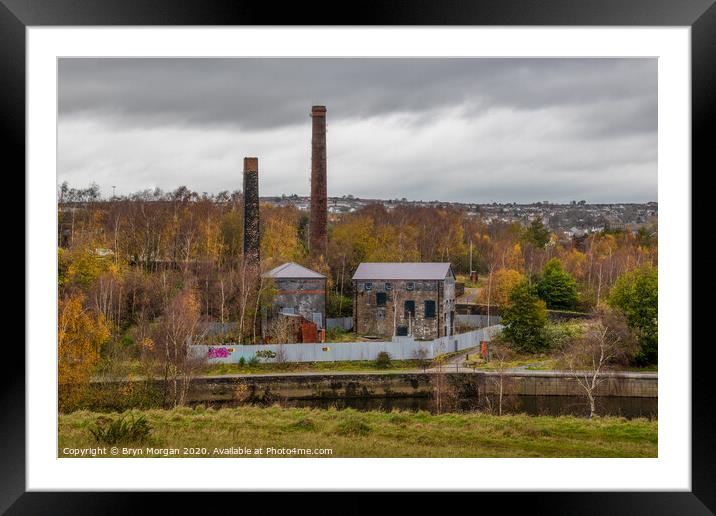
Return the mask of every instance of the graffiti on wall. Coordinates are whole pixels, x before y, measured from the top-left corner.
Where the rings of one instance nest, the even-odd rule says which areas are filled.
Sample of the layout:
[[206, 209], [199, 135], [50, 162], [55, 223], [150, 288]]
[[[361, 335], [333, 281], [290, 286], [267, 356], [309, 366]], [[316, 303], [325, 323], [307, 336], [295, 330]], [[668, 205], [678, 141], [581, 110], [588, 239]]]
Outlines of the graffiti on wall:
[[221, 347], [209, 347], [208, 352], [208, 358], [228, 358], [234, 350], [233, 348]]

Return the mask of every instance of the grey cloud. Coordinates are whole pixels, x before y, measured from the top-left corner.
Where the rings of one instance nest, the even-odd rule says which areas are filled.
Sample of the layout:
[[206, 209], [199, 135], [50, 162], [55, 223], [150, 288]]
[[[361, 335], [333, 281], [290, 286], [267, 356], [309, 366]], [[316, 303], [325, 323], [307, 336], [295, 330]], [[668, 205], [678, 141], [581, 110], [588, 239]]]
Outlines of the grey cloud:
[[655, 108], [656, 60], [652, 59], [392, 59], [223, 59], [176, 59], [74, 58], [59, 60], [59, 107], [61, 115], [98, 112], [106, 116], [131, 117], [131, 123], [158, 124], [230, 124], [243, 128], [260, 129], [302, 122], [308, 115], [307, 105], [327, 104], [332, 119], [373, 117], [398, 112], [421, 112], [446, 106], [473, 103], [483, 108], [506, 106], [525, 109], [616, 100], [648, 101]]
[[328, 108], [329, 194], [474, 201], [478, 202], [548, 200], [640, 201], [656, 199], [657, 59], [163, 59], [73, 58], [59, 61], [59, 124], [58, 179], [81, 186], [95, 179], [106, 193], [116, 184], [120, 192], [154, 186], [171, 189], [183, 183], [201, 192], [237, 189], [241, 155], [259, 155], [268, 172], [262, 176], [263, 194], [307, 193], [310, 162], [310, 105], [325, 104]]

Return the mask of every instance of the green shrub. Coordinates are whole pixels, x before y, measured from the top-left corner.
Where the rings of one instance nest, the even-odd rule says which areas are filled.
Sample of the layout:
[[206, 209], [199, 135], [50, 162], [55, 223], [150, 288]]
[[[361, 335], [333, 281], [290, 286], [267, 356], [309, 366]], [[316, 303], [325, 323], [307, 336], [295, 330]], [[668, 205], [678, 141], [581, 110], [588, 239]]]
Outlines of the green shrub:
[[[115, 383], [105, 382], [93, 383], [73, 398], [71, 403], [65, 403], [60, 406], [60, 412], [69, 413], [81, 409], [88, 409], [96, 411], [121, 412], [131, 409], [140, 409], [161, 406], [163, 402], [163, 391], [156, 385], [149, 382], [129, 381]], [[68, 385], [59, 385], [60, 396], [65, 398]]]
[[538, 297], [534, 289], [526, 279], [512, 287], [508, 297], [508, 303], [502, 310], [502, 323], [504, 327], [502, 333], [505, 339], [512, 344], [514, 350], [520, 352], [535, 353], [546, 350], [548, 346], [545, 333], [545, 327], [547, 323], [547, 312], [545, 302]]
[[306, 431], [312, 431], [316, 430], [316, 425], [314, 421], [310, 418], [306, 417], [302, 417], [301, 419], [290, 424], [288, 427], [289, 430]]
[[238, 363], [239, 365], [239, 367], [244, 367], [246, 364], [247, 363], [244, 357], [242, 356], [241, 356]]
[[132, 415], [115, 419], [103, 417], [98, 418], [94, 426], [88, 429], [98, 443], [111, 445], [119, 443], [138, 443], [145, 442], [150, 437], [152, 428], [143, 415], [137, 418]]
[[395, 413], [390, 416], [389, 421], [393, 424], [403, 426], [410, 422], [410, 418], [408, 415], [400, 413]]
[[564, 322], [549, 322], [545, 327], [545, 337], [550, 349], [561, 350], [580, 336], [583, 332], [583, 323], [578, 321], [566, 321]]
[[375, 361], [375, 367], [381, 369], [386, 369], [392, 366], [392, 358], [389, 352], [382, 351], [377, 354]]
[[548, 308], [553, 309], [572, 309], [576, 307], [579, 298], [576, 280], [567, 272], [562, 267], [562, 265], [558, 258], [551, 258], [544, 267], [543, 276], [537, 287], [538, 296], [545, 301]]
[[342, 435], [353, 436], [363, 436], [368, 434], [371, 430], [370, 426], [365, 423], [364, 421], [357, 417], [350, 417], [345, 419], [338, 425], [337, 432]]
[[328, 338], [331, 340], [336, 340], [346, 333], [347, 333], [343, 328], [339, 327], [335, 327], [328, 330]]
[[634, 358], [632, 363], [639, 365], [656, 364], [658, 360], [658, 271], [656, 267], [645, 266], [626, 273], [618, 278], [609, 293], [608, 304], [625, 316], [630, 328], [636, 332], [639, 337], [640, 350]]
[[260, 362], [259, 358], [255, 355], [249, 359], [248, 364], [249, 366], [254, 367], [260, 364]]

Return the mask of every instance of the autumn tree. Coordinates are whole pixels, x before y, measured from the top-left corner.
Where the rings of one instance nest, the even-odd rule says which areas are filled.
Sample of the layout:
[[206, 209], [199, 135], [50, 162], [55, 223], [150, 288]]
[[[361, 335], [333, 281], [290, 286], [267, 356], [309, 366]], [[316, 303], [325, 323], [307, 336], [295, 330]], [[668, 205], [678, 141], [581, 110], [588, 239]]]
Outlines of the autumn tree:
[[[361, 262], [368, 260], [377, 247], [377, 243], [374, 233], [374, 224], [372, 218], [359, 216], [350, 216], [340, 223], [332, 227], [329, 242], [329, 257], [331, 268], [335, 270], [345, 270], [354, 271]], [[350, 276], [346, 278], [342, 276], [341, 281], [350, 281]]]
[[220, 236], [222, 244], [222, 262], [231, 264], [235, 262], [238, 257], [242, 254], [243, 244], [243, 217], [238, 209], [233, 209], [224, 213], [219, 224], [220, 232]]
[[286, 262], [301, 262], [305, 259], [307, 254], [299, 235], [298, 221], [300, 216], [296, 208], [273, 208], [263, 205], [261, 209], [261, 254], [264, 258], [266, 268], [272, 268]]
[[489, 295], [484, 287], [482, 291], [483, 301], [489, 301], [498, 306], [505, 306], [508, 302], [510, 293], [515, 286], [526, 278], [525, 276], [517, 270], [509, 269], [498, 269], [493, 275], [491, 282], [491, 287], [489, 290]]
[[582, 252], [576, 249], [568, 249], [561, 253], [559, 257], [564, 269], [578, 281], [583, 281], [586, 276], [586, 272], [587, 256]]
[[61, 410], [73, 406], [79, 401], [89, 384], [90, 379], [99, 361], [101, 345], [110, 337], [110, 329], [102, 314], [96, 315], [84, 307], [84, 297], [80, 294], [60, 300], [58, 312], [58, 367], [59, 401]]
[[70, 250], [62, 249], [58, 251], [59, 273], [58, 279], [61, 287], [68, 289], [73, 288], [86, 291], [96, 282], [99, 277], [111, 267], [113, 260], [110, 256], [102, 255], [94, 249], [92, 244], [80, 247], [78, 246]]

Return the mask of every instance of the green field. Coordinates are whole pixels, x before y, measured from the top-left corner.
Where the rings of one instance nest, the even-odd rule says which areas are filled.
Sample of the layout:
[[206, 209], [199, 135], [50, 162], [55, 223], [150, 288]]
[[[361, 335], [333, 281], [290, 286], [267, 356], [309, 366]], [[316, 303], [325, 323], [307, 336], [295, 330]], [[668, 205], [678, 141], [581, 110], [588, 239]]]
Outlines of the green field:
[[[142, 456], [161, 456], [169, 453], [160, 449], [178, 450], [177, 456], [240, 456], [236, 454], [223, 455], [214, 451], [231, 447], [301, 449], [329, 448], [333, 457], [657, 457], [657, 421], [608, 417], [591, 420], [566, 416], [559, 417], [518, 415], [500, 416], [481, 414], [454, 414], [432, 415], [426, 412], [360, 412], [352, 410], [258, 407], [225, 408], [217, 410], [201, 407], [158, 410], [130, 411], [124, 416], [145, 417], [151, 429], [149, 436], [144, 442], [99, 443], [89, 430], [99, 423], [107, 425], [107, 419], [118, 419], [120, 415], [82, 411], [60, 415], [58, 424], [59, 436], [58, 456], [65, 457], [72, 455], [69, 449], [127, 447], [142, 450]], [[194, 448], [192, 454], [185, 447]]]

